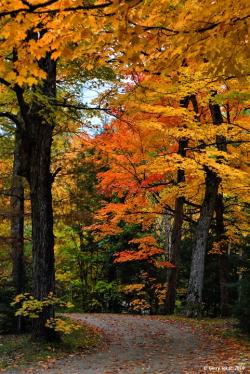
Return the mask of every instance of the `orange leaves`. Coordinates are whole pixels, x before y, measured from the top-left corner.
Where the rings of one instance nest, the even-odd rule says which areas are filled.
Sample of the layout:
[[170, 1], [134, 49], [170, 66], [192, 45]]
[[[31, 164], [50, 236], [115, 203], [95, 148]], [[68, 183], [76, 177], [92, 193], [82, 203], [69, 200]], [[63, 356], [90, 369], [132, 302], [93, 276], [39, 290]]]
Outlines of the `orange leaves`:
[[150, 188], [150, 191], [159, 191], [163, 188], [166, 183], [166, 175], [165, 175], [161, 173], [154, 173], [152, 174], [144, 180], [143, 180], [141, 184], [141, 188]]
[[123, 263], [133, 261], [143, 261], [148, 260], [152, 257], [161, 254], [163, 251], [161, 249], [157, 248], [145, 248], [145, 249], [137, 251], [123, 251], [117, 254], [116, 253], [116, 258], [114, 261], [114, 263]]
[[156, 256], [164, 254], [164, 250], [158, 246], [156, 241], [153, 236], [148, 235], [140, 238], [136, 238], [129, 241], [129, 244], [133, 245], [134, 244], [138, 245], [138, 250], [126, 250], [115, 254], [115, 258], [114, 263], [124, 263], [134, 261], [148, 261], [152, 264], [157, 268], [165, 268], [172, 269], [176, 266], [168, 261], [159, 261], [154, 259]]
[[155, 266], [158, 268], [162, 268], [173, 269], [177, 267], [170, 262], [168, 261], [155, 261]]
[[149, 247], [155, 247], [157, 244], [156, 240], [153, 236], [149, 235], [138, 238], [136, 238], [131, 240], [130, 243], [137, 244], [138, 244], [140, 249], [145, 249]]
[[221, 240], [218, 242], [214, 242], [212, 248], [208, 253], [209, 254], [218, 255], [222, 255], [228, 252], [229, 241], [227, 240]]
[[112, 196], [115, 192], [120, 199], [126, 192], [130, 193], [136, 193], [138, 190], [138, 183], [137, 183], [133, 180], [129, 180], [127, 175], [128, 174], [117, 171], [116, 173], [111, 170], [109, 172], [99, 173], [100, 182], [99, 187], [100, 187], [100, 191], [106, 195], [107, 196]]
[[[116, 120], [106, 127], [104, 132], [95, 139], [95, 144], [107, 161], [108, 170], [99, 174], [99, 186], [102, 193], [109, 198], [114, 199], [110, 206], [110, 216], [108, 210], [109, 203], [102, 208], [98, 216], [107, 229], [108, 225], [115, 227], [121, 221], [128, 223], [139, 223], [143, 229], [152, 229], [156, 220], [167, 210], [173, 213], [176, 198], [182, 196], [198, 209], [191, 209], [188, 205], [184, 207], [191, 219], [195, 221], [204, 193], [204, 166], [214, 170], [222, 178], [221, 187], [224, 194], [230, 197], [234, 196], [241, 200], [247, 201], [246, 187], [247, 175], [247, 147], [244, 143], [249, 135], [246, 132], [247, 115], [243, 116], [241, 99], [246, 106], [248, 102], [240, 95], [237, 102], [238, 95], [226, 88], [227, 96], [232, 95], [233, 101], [227, 98], [226, 103], [236, 107], [227, 114], [229, 119], [231, 112], [235, 123], [227, 123], [226, 119], [219, 127], [213, 125], [209, 111], [209, 100], [211, 100], [211, 90], [221, 86], [217, 83], [204, 83], [203, 78], [203, 73], [195, 70], [196, 64], [189, 67], [183, 67], [177, 75], [178, 81], [174, 82], [169, 78], [144, 74], [141, 82], [131, 84], [128, 91], [117, 97], [116, 104], [124, 109], [126, 114], [119, 113], [120, 120]], [[178, 108], [180, 98], [193, 91], [197, 92], [195, 98], [198, 108], [196, 113], [191, 100], [187, 109]], [[218, 136], [223, 136], [234, 145], [228, 145], [228, 152], [219, 151], [216, 146]], [[183, 138], [188, 140], [188, 145], [185, 151], [185, 158], [178, 153], [178, 141]], [[134, 254], [129, 251], [124, 255], [130, 261], [137, 257], [142, 259], [148, 256], [144, 253]], [[234, 217], [239, 222], [245, 219], [241, 209], [234, 208]], [[177, 184], [177, 175], [181, 169], [185, 172], [185, 180]], [[219, 96], [214, 99], [224, 104], [224, 99]], [[239, 90], [239, 84], [232, 83], [235, 90]], [[237, 118], [245, 118], [244, 126]], [[241, 222], [242, 233], [245, 228]]]
[[157, 246], [156, 239], [151, 236], [145, 236], [141, 238], [137, 238], [130, 241], [129, 244], [137, 244], [138, 246], [138, 250], [128, 250], [120, 252], [116, 254], [115, 255], [116, 259], [115, 257], [114, 263], [121, 263], [133, 261], [146, 261], [150, 260], [155, 256], [159, 255], [163, 253], [163, 249]]

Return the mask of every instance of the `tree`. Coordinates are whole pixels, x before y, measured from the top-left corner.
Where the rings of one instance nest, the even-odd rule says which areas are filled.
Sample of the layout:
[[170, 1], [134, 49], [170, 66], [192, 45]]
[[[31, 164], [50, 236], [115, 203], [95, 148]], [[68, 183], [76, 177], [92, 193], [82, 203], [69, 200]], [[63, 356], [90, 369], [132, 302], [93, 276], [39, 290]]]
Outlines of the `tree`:
[[[168, 281], [168, 287], [166, 299], [165, 303], [166, 313], [170, 314], [174, 313], [175, 308], [176, 296], [176, 292], [178, 284], [178, 266], [180, 262], [181, 241], [183, 220], [184, 209], [185, 197], [181, 196], [176, 198], [174, 210], [174, 220], [171, 241], [170, 259], [171, 263], [175, 265], [171, 270]], [[190, 95], [192, 96], [188, 96], [183, 100], [181, 100], [181, 105], [184, 107], [188, 107], [190, 101], [192, 102], [193, 108], [196, 114], [198, 113], [198, 109], [196, 99], [194, 95]], [[179, 140], [178, 151], [179, 154], [184, 157], [186, 156], [186, 149], [188, 146], [188, 140], [184, 138]], [[185, 182], [185, 171], [181, 169], [178, 169], [177, 174], [177, 183]]]
[[[236, 132], [238, 124], [221, 126], [219, 131], [207, 118], [207, 104], [213, 90], [218, 90], [224, 84], [235, 84], [236, 90], [247, 80], [248, 44], [248, 27], [249, 18], [247, 1], [236, 3], [230, 0], [226, 4], [206, 2], [201, 4], [194, 0], [186, 0], [185, 4], [135, 0], [86, 2], [71, 0], [22, 1], [16, 0], [9, 6], [9, 2], [0, 6], [1, 41], [0, 50], [0, 82], [6, 97], [12, 92], [17, 104], [0, 115], [10, 119], [16, 124], [21, 140], [21, 166], [18, 174], [26, 178], [30, 186], [32, 217], [34, 295], [38, 300], [46, 298], [49, 293], [54, 291], [53, 217], [51, 188], [59, 169], [51, 172], [51, 149], [54, 129], [60, 117], [57, 113], [63, 108], [78, 110], [86, 109], [86, 105], [78, 103], [74, 94], [69, 90], [65, 93], [63, 86], [66, 79], [75, 79], [77, 71], [86, 69], [94, 70], [108, 64], [114, 68], [117, 74], [124, 74], [135, 83], [123, 94], [115, 95], [115, 99], [104, 94], [99, 109], [117, 116], [123, 121], [131, 118], [136, 124], [136, 137], [138, 150], [125, 143], [133, 137], [129, 128], [120, 126], [119, 136], [112, 138], [118, 148], [113, 165], [117, 184], [113, 187], [115, 192], [120, 193], [126, 204], [120, 203], [119, 207], [110, 205], [103, 212], [104, 217], [113, 212], [113, 230], [119, 230], [117, 223], [126, 216], [127, 222], [140, 209], [137, 219], [142, 219], [141, 207], [148, 218], [143, 226], [152, 226], [156, 216], [166, 209], [174, 215], [174, 205], [178, 197], [185, 197], [189, 205], [183, 217], [187, 221], [197, 221], [197, 215], [189, 211], [202, 205], [202, 211], [197, 227], [197, 244], [201, 235], [204, 252], [214, 204], [214, 195], [217, 195], [218, 184], [230, 190], [225, 181], [229, 173], [231, 182], [238, 180], [237, 185], [244, 186], [244, 169], [237, 170], [236, 163], [227, 155], [227, 163], [220, 164], [216, 161], [221, 154], [215, 149], [217, 136], [220, 132], [235, 149], [231, 154], [244, 153], [244, 149], [237, 144], [246, 142], [245, 129]], [[39, 339], [53, 339], [53, 334], [45, 325], [47, 320], [53, 313], [53, 308], [48, 307], [35, 322], [34, 336]], [[208, 122], [208, 126], [200, 126], [193, 113], [187, 108], [179, 108], [179, 100], [194, 94], [201, 103], [200, 124]], [[184, 137], [188, 142], [186, 157], [182, 157], [176, 150], [172, 151]], [[185, 172], [185, 180], [176, 187], [175, 179], [179, 169]], [[126, 165], [122, 173], [117, 170], [117, 165], [121, 166], [121, 159]], [[146, 153], [142, 146], [141, 133], [146, 144]], [[212, 192], [209, 182], [216, 182]], [[106, 174], [107, 180], [112, 178], [112, 172]], [[199, 187], [206, 181], [206, 189]], [[237, 42], [238, 48], [230, 48]], [[128, 115], [121, 116], [128, 109]], [[123, 144], [119, 149], [120, 138]], [[226, 42], [229, 48], [223, 48]], [[159, 141], [158, 136], [165, 140]], [[123, 183], [118, 182], [123, 177]]]
[[[220, 311], [222, 316], [229, 316], [229, 299], [228, 280], [229, 276], [228, 275], [230, 267], [228, 257], [228, 244], [224, 219], [224, 209], [223, 192], [218, 193], [215, 205], [216, 223], [216, 240], [220, 247], [221, 253], [219, 256], [219, 268], [220, 290]], [[221, 125], [223, 122], [223, 118], [219, 104], [214, 103], [210, 103], [210, 109], [212, 118], [215, 125]], [[218, 150], [225, 152], [227, 151], [226, 137], [222, 135], [218, 135], [216, 138], [217, 146]]]
[[193, 251], [188, 291], [187, 302], [187, 316], [198, 316], [202, 311], [202, 297], [204, 273], [204, 263], [209, 231], [213, 216], [220, 180], [216, 173], [206, 168], [205, 170], [206, 174], [205, 185], [206, 187], [204, 195], [204, 199], [202, 203], [200, 215], [195, 234], [195, 243]]
[[[54, 291], [55, 284], [54, 273], [54, 248], [52, 196], [51, 191], [53, 182], [58, 171], [51, 173], [51, 149], [53, 137], [53, 132], [56, 122], [56, 112], [54, 106], [62, 104], [56, 102], [56, 84], [57, 77], [56, 72], [57, 58], [62, 55], [68, 59], [72, 58], [72, 53], [79, 57], [87, 48], [82, 41], [83, 33], [89, 31], [89, 25], [93, 26], [93, 32], [102, 31], [105, 24], [110, 24], [109, 18], [103, 17], [104, 22], [95, 22], [95, 16], [99, 16], [103, 9], [111, 6], [112, 2], [92, 4], [77, 4], [73, 1], [58, 4], [58, 0], [54, 0], [34, 4], [30, 2], [15, 1], [10, 8], [2, 3], [0, 10], [1, 31], [3, 38], [1, 49], [2, 57], [0, 63], [0, 83], [8, 90], [13, 91], [16, 97], [20, 119], [12, 112], [2, 112], [1, 115], [11, 119], [16, 124], [20, 137], [20, 153], [21, 163], [17, 174], [26, 178], [29, 184], [31, 200], [32, 220], [33, 266], [33, 294], [36, 299], [42, 300]], [[49, 306], [42, 311], [34, 322], [33, 337], [40, 340], [53, 340], [56, 336], [51, 329], [46, 326], [46, 321], [54, 314], [53, 307]], [[81, 20], [87, 18], [88, 22], [82, 22], [82, 32], [76, 31], [74, 11], [79, 11]], [[66, 29], [67, 38], [63, 40], [59, 37]], [[93, 33], [89, 32], [89, 45]], [[75, 44], [72, 48], [72, 36]], [[95, 56], [95, 50], [90, 56]], [[85, 11], [89, 12], [86, 17]]]
[[[169, 85], [173, 87], [168, 96], [158, 95], [164, 84], [166, 89], [166, 78], [155, 78], [150, 75], [145, 74], [136, 81], [136, 75], [132, 75], [135, 83], [129, 86], [126, 94], [123, 93], [113, 105], [120, 102], [120, 121], [112, 124], [100, 138], [101, 148], [107, 153], [111, 169], [101, 175], [101, 186], [106, 187], [108, 193], [116, 192], [122, 201], [116, 204], [112, 203], [106, 205], [101, 211], [100, 218], [104, 220], [103, 231], [111, 232], [110, 224], [118, 230], [120, 220], [138, 222], [143, 219], [147, 224], [154, 221], [158, 214], [163, 214], [166, 210], [175, 216], [175, 199], [182, 196], [185, 203], [185, 210], [182, 214], [185, 222], [191, 223], [195, 226], [196, 240], [191, 276], [189, 293], [192, 297], [190, 312], [195, 314], [201, 311], [203, 280], [205, 255], [219, 187], [231, 195], [237, 193], [230, 188], [234, 185], [241, 185], [241, 192], [245, 187], [245, 169], [246, 162], [243, 144], [249, 140], [244, 126], [241, 130], [238, 126], [238, 121], [242, 121], [240, 112], [234, 117], [234, 122], [226, 123], [220, 126], [215, 126], [215, 121], [211, 118], [209, 106], [213, 105], [213, 110], [218, 112], [218, 104], [214, 103], [209, 105], [212, 89], [218, 86], [213, 82], [207, 87], [195, 77], [190, 78], [192, 66], [182, 68], [177, 84], [185, 93], [185, 85], [197, 92], [194, 108], [181, 109], [177, 107], [176, 100], [172, 98], [172, 92], [176, 94], [177, 90], [170, 79]], [[227, 133], [226, 144], [232, 144], [231, 153], [237, 155], [240, 151], [240, 169], [234, 162], [229, 154], [225, 154], [219, 147], [219, 140], [224, 139]], [[177, 143], [184, 137], [189, 140], [184, 149], [186, 157], [180, 156]], [[185, 181], [176, 186], [174, 173], [183, 170], [186, 176]], [[180, 226], [175, 233], [180, 238]], [[216, 100], [225, 100], [221, 92], [221, 98]], [[198, 99], [201, 103], [198, 111]], [[238, 105], [232, 101], [232, 107]]]

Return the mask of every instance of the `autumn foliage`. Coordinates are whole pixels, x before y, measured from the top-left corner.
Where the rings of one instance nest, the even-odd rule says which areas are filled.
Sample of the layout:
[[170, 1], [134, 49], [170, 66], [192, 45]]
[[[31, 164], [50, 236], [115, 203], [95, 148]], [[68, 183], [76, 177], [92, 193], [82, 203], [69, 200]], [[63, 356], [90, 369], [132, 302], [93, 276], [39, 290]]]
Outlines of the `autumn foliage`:
[[[4, 244], [1, 255], [3, 275], [0, 280], [4, 285], [14, 282], [8, 300], [20, 291], [32, 291], [34, 299], [42, 305], [49, 295], [58, 292], [61, 297], [69, 298], [88, 311], [122, 311], [125, 303], [127, 311], [155, 313], [173, 313], [176, 306], [191, 316], [206, 314], [232, 315], [235, 303], [241, 302], [241, 282], [248, 270], [246, 244], [248, 240], [249, 112], [249, 1], [181, 1], [114, 0], [110, 1], [54, 0], [6, 1], [0, 2], [0, 114], [1, 170], [0, 189], [1, 228]], [[55, 340], [58, 336], [49, 321], [54, 317], [54, 304], [42, 308], [33, 326], [33, 337], [39, 340]], [[92, 101], [86, 98], [92, 88], [96, 92]], [[234, 291], [229, 290], [231, 282], [235, 285]], [[215, 286], [219, 296], [211, 293]], [[22, 321], [19, 317], [18, 325], [21, 330]]]

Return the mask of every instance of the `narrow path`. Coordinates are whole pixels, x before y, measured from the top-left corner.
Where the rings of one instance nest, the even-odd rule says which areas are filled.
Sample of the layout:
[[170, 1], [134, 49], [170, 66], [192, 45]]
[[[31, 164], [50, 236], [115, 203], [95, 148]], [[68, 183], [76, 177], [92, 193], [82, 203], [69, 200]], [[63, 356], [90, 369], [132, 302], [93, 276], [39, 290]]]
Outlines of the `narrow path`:
[[[67, 359], [58, 360], [50, 369], [33, 368], [28, 370], [28, 373], [51, 374], [170, 374], [209, 373], [208, 369], [204, 369], [204, 365], [210, 365], [214, 366], [220, 364], [212, 361], [214, 347], [212, 348], [209, 342], [190, 328], [173, 323], [148, 316], [117, 315], [111, 314], [73, 314], [72, 318], [83, 321], [91, 325], [102, 329], [105, 336], [105, 342], [97, 352], [81, 356], [68, 357]], [[17, 374], [17, 371], [9, 371], [8, 374]]]

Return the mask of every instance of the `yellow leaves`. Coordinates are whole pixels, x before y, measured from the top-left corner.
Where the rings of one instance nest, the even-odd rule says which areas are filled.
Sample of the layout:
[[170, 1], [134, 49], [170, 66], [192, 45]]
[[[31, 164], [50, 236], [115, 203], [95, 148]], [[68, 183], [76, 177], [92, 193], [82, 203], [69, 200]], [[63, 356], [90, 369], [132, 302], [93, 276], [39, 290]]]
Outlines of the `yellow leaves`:
[[250, 129], [250, 125], [249, 116], [242, 116], [241, 118], [237, 119], [234, 123], [235, 126], [239, 126], [239, 128], [241, 128], [246, 131], [249, 131]]
[[[151, 226], [158, 213], [162, 215], [162, 207], [166, 206], [174, 209], [176, 197], [183, 196], [198, 207], [204, 197], [205, 167], [216, 172], [221, 179], [220, 191], [230, 196], [234, 196], [241, 201], [247, 201], [250, 197], [246, 194], [248, 175], [248, 154], [247, 147], [249, 139], [246, 129], [248, 118], [247, 113], [241, 112], [248, 101], [247, 95], [228, 92], [228, 88], [217, 83], [199, 83], [202, 79], [202, 75], [189, 69], [182, 71], [180, 80], [173, 90], [169, 89], [169, 82], [164, 78], [147, 75], [136, 75], [134, 80], [139, 83], [128, 87], [128, 92], [121, 95], [120, 103], [124, 106], [126, 113], [120, 122], [115, 121], [99, 139], [101, 151], [108, 155], [110, 169], [100, 175], [102, 191], [110, 195], [115, 191], [120, 198], [125, 197], [125, 202], [116, 206], [121, 214], [117, 214], [115, 209], [116, 203], [112, 207], [112, 218], [107, 221], [115, 225], [122, 219], [126, 222], [141, 222], [144, 228]], [[220, 107], [224, 117], [224, 123], [219, 126], [215, 126], [212, 121], [209, 109], [209, 104], [211, 97], [211, 90], [216, 90], [219, 86], [222, 93], [227, 94], [225, 107]], [[198, 114], [196, 117], [192, 101], [186, 109], [180, 108], [179, 97], [174, 97], [176, 87], [180, 87], [182, 82], [185, 87], [182, 94], [196, 92], [196, 99], [198, 103]], [[185, 158], [178, 153], [178, 139], [188, 139]], [[227, 143], [227, 151], [218, 150], [218, 137], [225, 137]], [[183, 170], [185, 174], [185, 182], [176, 184], [176, 177], [179, 170]], [[235, 120], [226, 122], [226, 108]], [[127, 251], [127, 258], [132, 258], [133, 254]], [[221, 96], [214, 99], [225, 103]], [[234, 90], [240, 86], [234, 82], [233, 86]], [[165, 83], [166, 98], [162, 89]], [[193, 220], [198, 217], [197, 213], [193, 213]], [[242, 232], [246, 231], [241, 221]], [[106, 215], [98, 218], [108, 219]], [[159, 186], [151, 187], [158, 182]], [[240, 217], [234, 217], [239, 221]], [[152, 196], [155, 192], [156, 198]]]
[[56, 50], [58, 51], [54, 51], [51, 55], [51, 57], [53, 60], [57, 60], [62, 54], [62, 51]]
[[227, 253], [228, 247], [228, 240], [222, 240], [218, 242], [214, 242], [212, 248], [208, 253], [209, 254], [221, 255]]
[[[179, 107], [173, 108], [175, 107], [168, 106], [158, 105], [154, 103], [153, 105], [146, 104], [140, 103], [141, 104], [137, 106], [139, 107], [134, 106], [135, 110], [137, 107], [137, 111], [139, 108], [141, 112], [143, 112], [155, 114], [160, 114], [166, 116], [178, 116], [185, 115], [187, 110]], [[132, 104], [130, 108], [133, 109]]]
[[54, 306], [56, 305], [61, 307], [72, 308], [73, 304], [69, 302], [65, 302], [54, 296], [53, 293], [49, 293], [47, 297], [41, 300], [38, 300], [34, 298], [31, 294], [27, 293], [23, 294], [20, 294], [16, 296], [14, 300], [11, 304], [13, 306], [18, 306], [18, 309], [15, 314], [17, 316], [22, 316], [30, 318], [30, 319], [34, 319], [39, 318], [40, 314], [47, 308], [50, 306]]
[[[88, 54], [89, 68], [95, 65], [94, 60], [97, 54], [103, 62], [116, 53], [121, 54], [126, 66], [131, 66], [132, 61], [137, 68], [141, 63], [151, 72], [160, 71], [162, 75], [167, 76], [174, 70], [182, 69], [184, 54], [188, 60], [199, 62], [203, 69], [209, 69], [204, 64], [204, 55], [210, 61], [210, 70], [218, 69], [225, 73], [229, 70], [244, 73], [247, 59], [247, 28], [244, 22], [233, 21], [240, 17], [244, 18], [248, 7], [247, 2], [237, 5], [230, 0], [224, 10], [218, 2], [211, 7], [211, 3], [207, 1], [202, 5], [190, 0], [184, 7], [179, 4], [160, 1], [143, 2], [135, 0], [129, 1], [112, 1], [105, 9], [94, 10], [63, 12], [64, 8], [75, 8], [83, 5], [81, 1], [64, 0], [40, 9], [43, 13], [42, 21], [47, 32], [40, 36], [41, 15], [31, 12], [22, 12], [14, 17], [4, 18], [1, 29], [1, 34], [6, 40], [4, 48], [6, 54], [16, 46], [19, 52], [25, 51], [33, 56], [34, 60], [42, 57], [48, 52], [52, 52], [54, 60], [62, 56], [68, 60], [72, 58], [68, 48], [74, 44], [74, 58], [82, 59]], [[1, 3], [1, 11], [29, 8], [20, 2]], [[23, 43], [28, 33], [33, 28], [38, 37], [36, 43], [30, 43], [28, 47]], [[227, 43], [233, 46], [237, 40], [240, 51], [235, 52], [233, 48], [222, 48]], [[45, 9], [57, 9], [56, 14], [44, 13]], [[202, 32], [199, 30], [212, 25], [215, 21], [215, 26]], [[29, 63], [22, 57], [22, 62], [28, 67]], [[160, 32], [161, 26], [165, 32]], [[102, 4], [97, 1], [96, 5]]]
[[6, 76], [6, 80], [9, 82], [14, 82], [16, 80], [17, 74], [13, 71], [11, 71], [7, 73]]
[[[110, 204], [102, 207], [97, 218], [103, 222], [104, 231], [115, 233], [119, 232], [117, 226], [121, 219], [131, 223], [137, 221], [148, 228], [157, 214], [162, 213], [164, 204], [173, 208], [175, 198], [182, 195], [198, 202], [203, 197], [204, 165], [215, 170], [222, 179], [223, 192], [240, 197], [246, 186], [248, 149], [246, 144], [249, 126], [249, 119], [243, 109], [248, 106], [247, 96], [241, 95], [238, 102], [236, 93], [240, 90], [238, 76], [246, 73], [249, 60], [247, 26], [248, 21], [245, 17], [249, 5], [246, 0], [239, 2], [228, 0], [226, 6], [220, 2], [186, 0], [185, 5], [177, 1], [115, 1], [105, 9], [67, 12], [59, 11], [54, 14], [39, 14], [23, 12], [17, 16], [1, 18], [0, 73], [12, 86], [16, 83], [22, 87], [40, 84], [47, 75], [37, 64], [49, 52], [53, 60], [62, 59], [64, 66], [68, 61], [77, 60], [77, 65], [89, 70], [106, 63], [112, 56], [116, 59], [114, 66], [119, 66], [115, 73], [124, 72], [128, 83], [123, 94], [116, 96], [112, 103], [113, 108], [120, 107], [128, 113], [115, 123], [95, 142], [98, 149], [108, 156], [110, 169], [99, 175], [101, 192], [110, 197], [115, 193], [118, 198], [125, 198], [125, 204]], [[209, 115], [209, 102], [212, 90], [219, 90], [221, 94], [228, 94], [223, 109], [224, 123], [219, 126], [214, 126]], [[198, 113], [194, 113], [192, 103], [185, 109], [180, 106], [180, 100], [195, 93], [198, 103]], [[45, 9], [83, 6], [83, 2], [79, 0], [63, 0]], [[181, 156], [171, 146], [184, 138], [189, 140], [185, 158]], [[216, 149], [216, 138], [222, 135], [233, 143], [224, 153]], [[1, 2], [0, 10], [25, 8], [21, 1]], [[171, 184], [150, 190], [148, 182], [157, 175], [163, 175], [157, 181]], [[179, 169], [185, 172], [185, 182], [176, 186], [176, 176]], [[69, 177], [64, 183], [71, 192], [76, 193], [76, 186]], [[72, 76], [72, 70], [65, 68], [59, 72], [60, 78]], [[57, 191], [64, 198], [68, 198], [68, 192], [62, 184]], [[62, 212], [73, 215], [73, 208], [61, 205]], [[13, 63], [10, 58], [13, 48], [18, 52], [17, 61]], [[236, 78], [227, 80], [226, 73], [235, 74]], [[216, 98], [220, 105], [224, 105], [223, 96]], [[33, 33], [32, 37], [26, 38], [31, 29]], [[237, 22], [240, 16], [245, 22]], [[231, 118], [227, 114], [229, 104]], [[152, 197], [157, 191], [157, 199]], [[97, 5], [103, 2], [92, 2]], [[248, 88], [245, 82], [244, 91]]]
[[45, 77], [45, 72], [40, 69], [37, 69], [35, 66], [34, 70], [28, 71], [24, 71], [21, 67], [21, 71], [16, 75], [15, 82], [21, 87], [23, 87], [25, 85], [31, 86], [36, 85], [39, 81]]
[[13, 305], [17, 304], [22, 303], [21, 307], [16, 311], [15, 315], [17, 316], [21, 316], [28, 317], [32, 319], [34, 319], [38, 318], [44, 307], [43, 301], [36, 300], [35, 298], [29, 295], [25, 296], [26, 295], [17, 295], [20, 297], [16, 297], [14, 302], [11, 304]]
[[[29, 77], [26, 79], [26, 84], [27, 82], [28, 86], [31, 86], [37, 84], [38, 81], [37, 78], [33, 77]], [[18, 82], [18, 83], [21, 87], [22, 85], [23, 84]]]
[[151, 307], [151, 305], [144, 299], [134, 299], [134, 300], [130, 302], [129, 309], [134, 311], [141, 312], [149, 310]]
[[56, 280], [60, 282], [64, 282], [67, 283], [71, 281], [73, 276], [71, 272], [67, 271], [69, 272], [62, 272], [64, 273], [58, 272], [56, 272]]
[[[13, 64], [12, 70], [9, 65], [0, 65], [0, 70], [1, 74], [4, 74], [5, 80], [12, 86], [13, 86], [17, 83], [21, 87], [25, 85], [30, 86], [35, 85], [43, 79], [46, 78], [46, 72], [39, 68], [37, 64], [30, 61], [29, 68], [29, 69], [19, 61], [18, 61]], [[29, 58], [27, 58], [27, 61], [29, 61]]]
[[128, 284], [130, 285], [126, 285], [121, 287], [121, 291], [125, 293], [126, 294], [134, 293], [138, 294], [139, 293], [145, 289], [145, 285], [143, 284]]
[[80, 329], [81, 327], [82, 326], [74, 321], [64, 320], [60, 318], [49, 318], [46, 323], [46, 327], [48, 327], [58, 332], [60, 332], [67, 335], [67, 334], [71, 334], [72, 332]]
[[14, 305], [21, 302], [22, 301], [26, 299], [26, 297], [30, 295], [29, 293], [22, 293], [15, 296], [12, 306], [13, 305]]
[[16, 81], [19, 86], [22, 87], [26, 80], [24, 76], [20, 75], [19, 74], [16, 78]]

